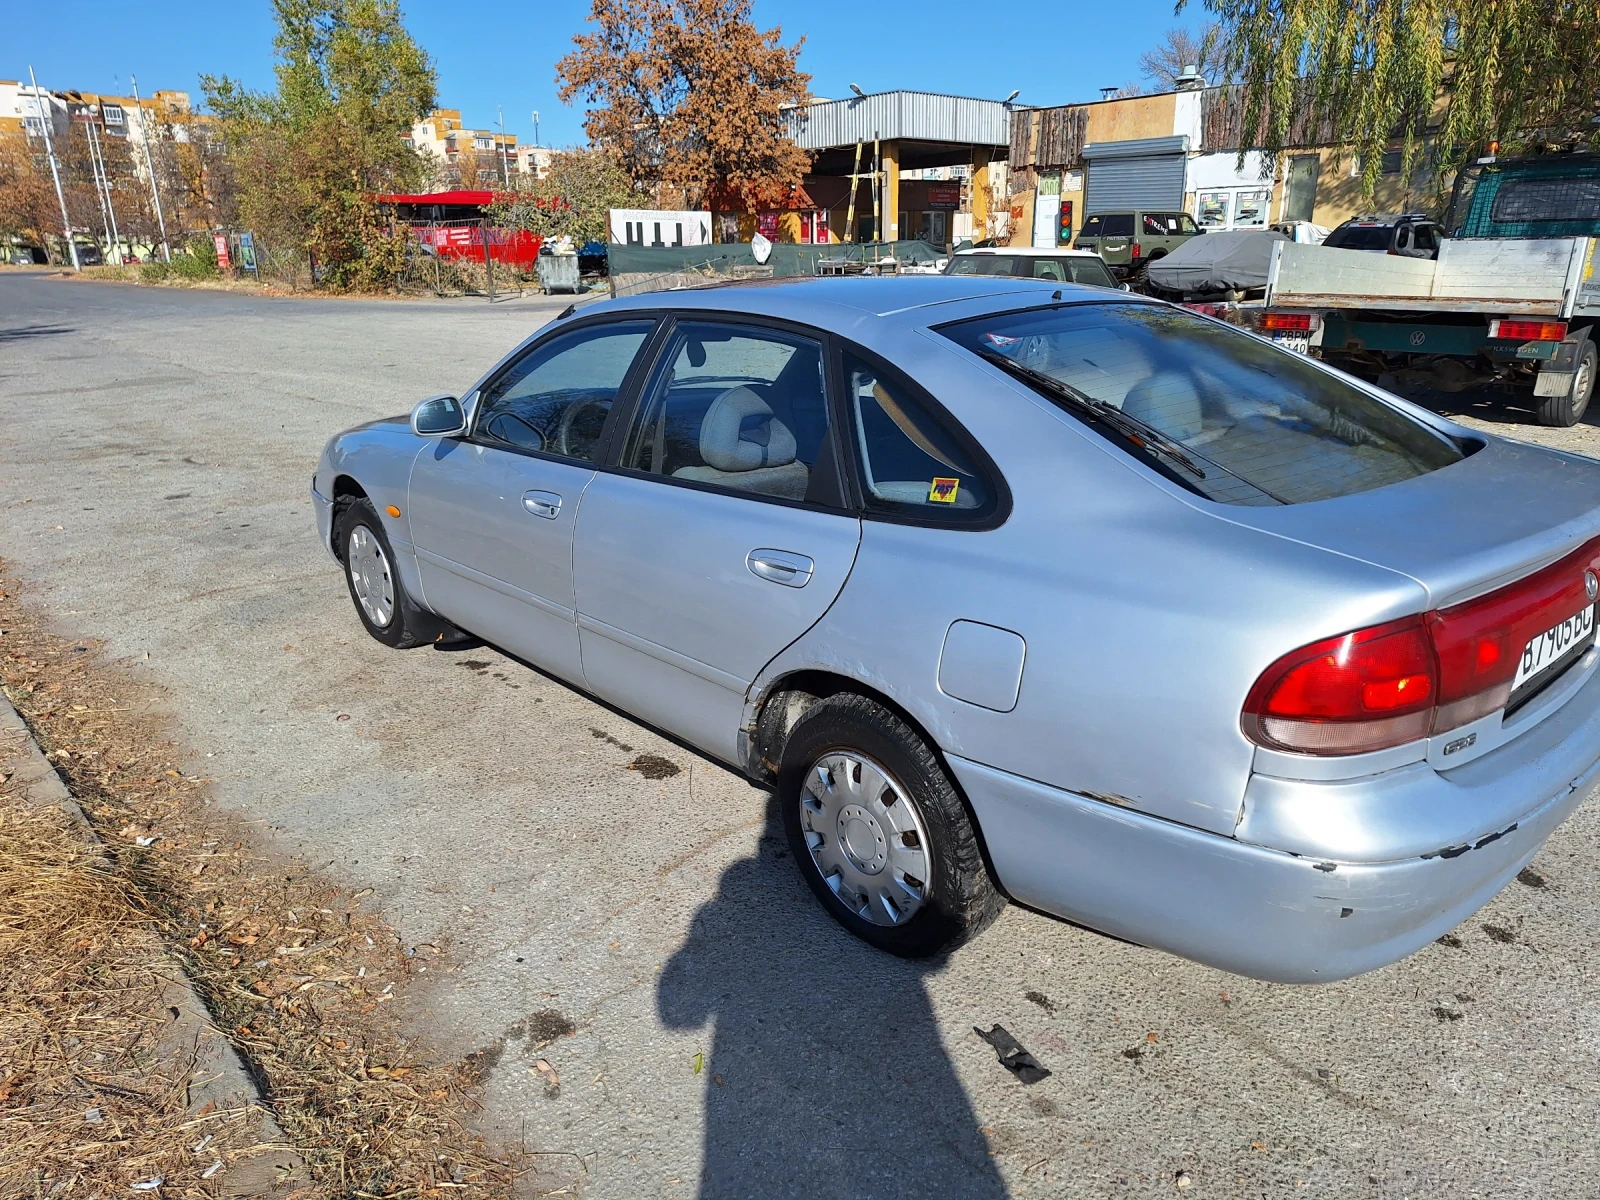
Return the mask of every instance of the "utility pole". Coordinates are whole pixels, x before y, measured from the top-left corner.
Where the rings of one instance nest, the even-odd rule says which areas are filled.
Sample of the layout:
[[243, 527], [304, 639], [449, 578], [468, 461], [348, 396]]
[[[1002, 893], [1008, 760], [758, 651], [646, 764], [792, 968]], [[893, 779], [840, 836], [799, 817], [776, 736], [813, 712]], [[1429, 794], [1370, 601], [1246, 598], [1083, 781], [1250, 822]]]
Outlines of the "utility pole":
[[74, 271], [81, 271], [59, 173], [58, 161], [54, 153], [51, 132], [53, 117], [49, 107], [40, 101], [39, 89], [33, 69], [30, 64], [29, 71], [34, 103], [40, 114], [55, 188], [63, 219], [63, 229]]
[[497, 106], [500, 131], [500, 157], [502, 168], [502, 174], [503, 184], [509, 188], [509, 175], [506, 152], [505, 139], [505, 130], [503, 114], [503, 106]]
[[106, 213], [109, 227], [108, 232], [112, 250], [119, 264], [122, 257], [120, 238], [114, 211], [114, 203], [107, 165], [95, 124], [91, 121], [86, 127], [90, 142], [93, 159], [98, 161], [99, 178], [104, 190]]
[[540, 115], [539, 110], [533, 110], [532, 117], [534, 128], [534, 145], [536, 149], [541, 145], [539, 129]]
[[92, 121], [84, 124], [86, 139], [90, 152], [91, 170], [94, 176], [97, 192], [101, 201], [103, 225], [108, 244], [108, 252], [115, 251], [120, 259], [120, 249], [117, 245], [116, 230], [113, 210], [110, 207], [110, 195], [109, 182], [105, 174], [103, 161], [98, 152], [98, 140], [94, 133], [94, 125]]
[[139, 118], [142, 145], [160, 230], [165, 261], [171, 263], [170, 245], [168, 241], [163, 212], [149, 144], [149, 132], [145, 125], [142, 105], [137, 86], [136, 77], [130, 74], [130, 78]]

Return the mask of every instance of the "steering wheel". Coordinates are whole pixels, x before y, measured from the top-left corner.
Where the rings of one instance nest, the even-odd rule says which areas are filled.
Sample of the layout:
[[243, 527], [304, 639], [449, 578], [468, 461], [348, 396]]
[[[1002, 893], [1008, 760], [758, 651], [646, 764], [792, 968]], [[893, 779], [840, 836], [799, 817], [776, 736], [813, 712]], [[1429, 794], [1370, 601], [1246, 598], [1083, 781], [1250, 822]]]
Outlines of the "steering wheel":
[[[599, 409], [602, 427], [611, 404], [611, 400], [592, 397], [576, 401], [568, 406], [564, 412], [558, 427], [556, 439], [557, 449], [560, 454], [570, 457], [581, 457], [580, 451], [572, 445], [573, 432], [580, 415], [590, 409]], [[587, 452], [598, 438], [598, 430], [595, 435], [588, 438], [582, 450]]]

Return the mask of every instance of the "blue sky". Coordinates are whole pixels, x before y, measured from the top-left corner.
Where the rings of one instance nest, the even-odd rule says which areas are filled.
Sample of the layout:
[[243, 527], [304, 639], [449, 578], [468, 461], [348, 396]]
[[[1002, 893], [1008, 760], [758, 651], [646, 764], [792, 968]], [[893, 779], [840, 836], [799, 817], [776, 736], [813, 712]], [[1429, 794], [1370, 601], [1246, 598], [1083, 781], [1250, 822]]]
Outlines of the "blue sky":
[[[859, 0], [756, 0], [755, 17], [762, 28], [781, 25], [786, 43], [805, 35], [801, 66], [813, 75], [813, 92], [830, 98], [845, 95], [852, 80], [868, 92], [904, 88], [1001, 98], [1020, 87], [1019, 103], [1054, 104], [1099, 98], [1098, 88], [1139, 79], [1137, 58], [1173, 26], [1204, 23], [1198, 0], [1176, 18], [1172, 0], [1120, 0], [1115, 4], [1029, 0], [1004, 5], [934, 0], [899, 5]], [[131, 71], [144, 95], [157, 88], [188, 90], [199, 100], [197, 77], [201, 72], [232, 74], [254, 88], [272, 86], [271, 5], [261, 0], [71, 0], [73, 36], [63, 37], [61, 24], [24, 0], [3, 0], [0, 11], [12, 10], [0, 51], [0, 78], [24, 79], [31, 62], [43, 87], [126, 94]], [[491, 127], [502, 105], [507, 131], [532, 141], [531, 111], [540, 110], [540, 141], [558, 146], [582, 141], [582, 112], [557, 100], [553, 66], [585, 23], [589, 0], [547, 0], [522, 4], [477, 0], [401, 0], [408, 26], [439, 67], [441, 105], [461, 109], [468, 127]]]

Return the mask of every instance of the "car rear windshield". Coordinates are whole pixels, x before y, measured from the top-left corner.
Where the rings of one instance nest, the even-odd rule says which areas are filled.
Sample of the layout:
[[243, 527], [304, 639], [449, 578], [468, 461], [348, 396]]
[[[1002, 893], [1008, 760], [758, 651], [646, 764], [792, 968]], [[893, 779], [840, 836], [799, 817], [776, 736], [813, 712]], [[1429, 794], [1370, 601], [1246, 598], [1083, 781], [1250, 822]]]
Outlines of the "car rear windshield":
[[1075, 283], [1106, 287], [1118, 286], [1100, 258], [1087, 255], [1053, 257], [1031, 255], [980, 254], [956, 254], [949, 262], [945, 273], [953, 275], [975, 275], [1041, 279], [1046, 281]]
[[1390, 247], [1393, 230], [1393, 226], [1344, 226], [1331, 233], [1324, 243], [1327, 247], [1371, 251], [1387, 251]]
[[[1294, 504], [1366, 491], [1430, 472], [1462, 459], [1463, 451], [1445, 436], [1301, 357], [1227, 325], [1167, 306], [1142, 303], [1074, 305], [995, 315], [941, 327], [944, 336], [1030, 382], [1036, 390], [1187, 488], [1217, 502], [1246, 505]], [[1118, 410], [1097, 419], [1095, 406]]]

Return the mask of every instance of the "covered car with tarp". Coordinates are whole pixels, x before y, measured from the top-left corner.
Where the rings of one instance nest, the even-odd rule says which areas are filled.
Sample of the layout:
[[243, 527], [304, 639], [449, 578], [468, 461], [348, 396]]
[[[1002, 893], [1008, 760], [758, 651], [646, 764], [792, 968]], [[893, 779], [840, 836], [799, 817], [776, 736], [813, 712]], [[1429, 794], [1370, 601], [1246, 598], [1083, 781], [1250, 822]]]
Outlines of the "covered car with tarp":
[[1195, 297], [1247, 292], [1266, 288], [1275, 243], [1292, 240], [1277, 231], [1223, 231], [1191, 239], [1168, 255], [1148, 265], [1150, 283], [1161, 293]]

